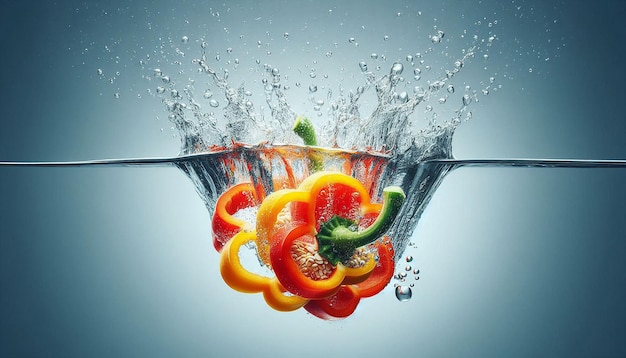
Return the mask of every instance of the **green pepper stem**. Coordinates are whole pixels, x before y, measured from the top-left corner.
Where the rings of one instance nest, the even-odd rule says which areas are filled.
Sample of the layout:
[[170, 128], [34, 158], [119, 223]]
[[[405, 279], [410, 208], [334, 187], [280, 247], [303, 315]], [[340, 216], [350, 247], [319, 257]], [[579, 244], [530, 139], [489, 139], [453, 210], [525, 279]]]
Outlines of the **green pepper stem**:
[[[297, 135], [303, 139], [305, 145], [310, 146], [317, 146], [317, 138], [314, 126], [308, 118], [304, 116], [299, 116], [296, 120], [294, 124], [293, 130]], [[309, 166], [311, 171], [314, 172], [320, 171], [324, 169], [324, 161], [322, 157], [317, 153], [313, 153], [309, 155], [310, 164]]]
[[369, 227], [364, 230], [360, 231], [355, 230], [357, 223], [351, 220], [337, 216], [321, 225], [319, 232], [316, 236], [318, 243], [318, 253], [325, 258], [334, 265], [340, 262], [345, 262], [351, 258], [357, 248], [364, 246], [373, 242], [382, 236], [389, 228], [398, 214], [405, 199], [405, 195], [402, 189], [396, 186], [390, 186], [383, 189], [383, 206], [379, 215], [375, 221]]
[[299, 116], [296, 120], [294, 124], [293, 130], [297, 135], [303, 139], [305, 145], [312, 146], [317, 146], [317, 139], [314, 127], [308, 118], [303, 116]]

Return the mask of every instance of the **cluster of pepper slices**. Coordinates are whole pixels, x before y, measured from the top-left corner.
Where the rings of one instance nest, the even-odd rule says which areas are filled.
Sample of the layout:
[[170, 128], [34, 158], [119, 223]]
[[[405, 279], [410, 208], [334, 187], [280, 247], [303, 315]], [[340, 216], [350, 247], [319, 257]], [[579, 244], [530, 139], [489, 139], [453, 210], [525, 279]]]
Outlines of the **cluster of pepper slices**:
[[[227, 190], [218, 200], [212, 223], [215, 248], [221, 252], [220, 271], [226, 283], [235, 290], [248, 293], [262, 293], [269, 306], [280, 311], [290, 311], [303, 307], [309, 312], [323, 319], [334, 319], [347, 317], [353, 313], [361, 298], [373, 296], [380, 292], [392, 278], [394, 270], [394, 255], [391, 243], [386, 237], [361, 246], [357, 239], [347, 238], [343, 244], [320, 246], [329, 227], [337, 224], [350, 233], [367, 232], [368, 228], [373, 226], [384, 205], [370, 202], [370, 196], [358, 180], [348, 175], [332, 172], [318, 172], [306, 179], [298, 188], [278, 190], [260, 201], [251, 183], [240, 183]], [[275, 277], [267, 277], [249, 271], [242, 265], [239, 255], [240, 248], [251, 242], [255, 243], [258, 255], [262, 262], [273, 270]], [[258, 206], [256, 227], [234, 216], [238, 210]], [[306, 269], [322, 269], [324, 265], [327, 275], [316, 275], [308, 273]], [[325, 247], [329, 252], [328, 257], [321, 256], [320, 251]], [[349, 228], [340, 225], [346, 222], [351, 223]]]
[[[220, 271], [225, 282], [233, 289], [247, 293], [261, 293], [269, 306], [280, 311], [290, 311], [302, 308], [321, 319], [342, 319], [352, 314], [362, 298], [373, 296], [380, 292], [392, 278], [395, 266], [393, 249], [390, 241], [384, 234], [398, 212], [405, 195], [399, 187], [385, 188], [382, 203], [372, 203], [363, 183], [353, 177], [338, 172], [318, 171], [307, 178], [296, 188], [278, 190], [260, 199], [252, 183], [240, 183], [230, 188], [218, 199], [212, 222], [215, 248], [220, 252]], [[241, 247], [255, 244], [258, 257], [276, 276], [270, 277], [251, 272], [243, 266], [239, 255]], [[256, 208], [256, 223], [249, 223], [235, 216], [237, 212], [247, 208]]]

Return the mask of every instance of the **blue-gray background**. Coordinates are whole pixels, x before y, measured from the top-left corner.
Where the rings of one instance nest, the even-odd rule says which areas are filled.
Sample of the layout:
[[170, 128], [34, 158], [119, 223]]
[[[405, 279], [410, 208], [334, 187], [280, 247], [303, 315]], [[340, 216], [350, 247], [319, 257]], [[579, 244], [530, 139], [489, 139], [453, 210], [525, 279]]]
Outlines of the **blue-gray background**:
[[[397, 303], [391, 287], [375, 298], [363, 302], [355, 315], [346, 321], [330, 323], [317, 320], [302, 312], [278, 313], [267, 308], [259, 296], [235, 293], [222, 284], [210, 238], [209, 215], [189, 180], [174, 168], [0, 168], [0, 356], [119, 357], [156, 356], [317, 356], [329, 354], [362, 356], [489, 357], [626, 357], [626, 170], [461, 169], [446, 177], [414, 233], [413, 266], [422, 270], [409, 302]], [[323, 84], [323, 71], [350, 89], [361, 83], [357, 63], [374, 52], [387, 54], [383, 67], [432, 46], [439, 55], [449, 45], [450, 58], [457, 57], [473, 32], [498, 34], [487, 60], [480, 55], [465, 67], [457, 88], [469, 84], [480, 91], [493, 75], [499, 88], [472, 105], [473, 118], [459, 128], [454, 143], [455, 157], [528, 157], [626, 159], [626, 119], [622, 108], [626, 93], [624, 1], [411, 1], [331, 2], [319, 1], [175, 2], [43, 2], [4, 0], [0, 17], [0, 160], [64, 160], [173, 155], [180, 149], [159, 100], [151, 95], [158, 84], [149, 71], [180, 59], [184, 68], [199, 53], [198, 40], [204, 37], [211, 58], [234, 59], [263, 58], [294, 78], [303, 78], [300, 88], [293, 85], [287, 97], [296, 111], [313, 114], [307, 95], [309, 65], [318, 71], [317, 83]], [[446, 32], [445, 41], [436, 48], [428, 38], [436, 27]], [[237, 70], [253, 88], [261, 75]], [[183, 83], [192, 72], [178, 73], [174, 64], [168, 70]], [[442, 54], [433, 71], [452, 67]], [[185, 57], [174, 50], [185, 47]]]

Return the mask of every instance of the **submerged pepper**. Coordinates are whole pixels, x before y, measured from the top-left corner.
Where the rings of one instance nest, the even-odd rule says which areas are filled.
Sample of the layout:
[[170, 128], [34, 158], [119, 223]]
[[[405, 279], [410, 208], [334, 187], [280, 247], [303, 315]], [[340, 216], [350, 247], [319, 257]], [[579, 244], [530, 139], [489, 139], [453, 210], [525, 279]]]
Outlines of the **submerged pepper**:
[[[235, 290], [248, 293], [262, 293], [267, 304], [276, 310], [289, 311], [303, 307], [312, 314], [323, 319], [342, 319], [352, 314], [362, 298], [373, 296], [382, 290], [392, 278], [395, 264], [391, 240], [383, 235], [397, 216], [405, 198], [402, 188], [393, 186], [383, 189], [383, 203], [372, 203], [368, 191], [361, 182], [352, 176], [337, 172], [323, 171], [323, 158], [311, 155], [309, 168], [313, 173], [294, 189], [280, 189], [264, 198], [257, 198], [252, 184], [244, 183], [233, 186], [219, 198], [213, 218], [214, 246], [221, 252], [220, 269], [224, 281]], [[254, 246], [260, 261], [274, 272], [274, 277], [269, 277], [250, 271], [242, 265], [239, 255], [243, 246]], [[303, 116], [296, 120], [294, 130], [308, 146], [317, 144], [312, 124]], [[248, 223], [234, 216], [238, 210], [257, 206], [256, 223]]]

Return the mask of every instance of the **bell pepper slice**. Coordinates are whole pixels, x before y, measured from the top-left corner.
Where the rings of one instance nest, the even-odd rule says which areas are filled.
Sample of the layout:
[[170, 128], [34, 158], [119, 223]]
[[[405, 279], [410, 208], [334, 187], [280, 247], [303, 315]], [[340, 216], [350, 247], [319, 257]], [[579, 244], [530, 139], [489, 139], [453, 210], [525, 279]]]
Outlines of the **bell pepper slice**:
[[345, 318], [353, 314], [360, 302], [360, 297], [357, 289], [353, 286], [341, 286], [337, 293], [330, 297], [320, 300], [313, 300], [308, 302], [304, 307], [306, 311], [319, 318], [326, 320], [337, 320]]
[[212, 220], [213, 243], [216, 250], [221, 251], [226, 242], [243, 229], [251, 225], [242, 220], [233, 216], [238, 211], [245, 208], [257, 206], [259, 202], [253, 184], [246, 182], [237, 184], [226, 191], [218, 198]]
[[318, 300], [310, 300], [304, 307], [304, 309], [315, 316], [327, 320], [336, 320], [345, 318], [351, 315], [356, 309], [361, 299], [373, 296], [382, 291], [390, 281], [393, 276], [394, 268], [394, 252], [390, 241], [387, 237], [383, 242], [376, 244], [378, 255], [376, 266], [367, 279], [362, 282], [351, 285], [344, 285], [333, 295], [324, 299]]
[[243, 267], [239, 257], [239, 252], [242, 246], [255, 240], [256, 234], [252, 231], [241, 231], [225, 244], [220, 257], [220, 271], [223, 278], [227, 285], [240, 292], [249, 293], [263, 293], [263, 296], [268, 305], [278, 311], [292, 311], [298, 309], [309, 301], [296, 295], [284, 294], [286, 291], [279, 281], [274, 277], [273, 278], [260, 275], [249, 271]]
[[[327, 263], [326, 268], [330, 271], [326, 277], [314, 279], [302, 271], [301, 266], [310, 262], [314, 269], [323, 267], [324, 263], [320, 257], [316, 259], [311, 255], [294, 259], [293, 247], [296, 240], [300, 240], [304, 243], [309, 245], [315, 243], [315, 238], [311, 231], [311, 227], [300, 223], [293, 223], [283, 227], [276, 233], [276, 237], [280, 238], [271, 248], [271, 264], [277, 278], [286, 289], [295, 294], [310, 299], [325, 298], [337, 292], [343, 283], [361, 282], [367, 278], [376, 265], [374, 258], [371, 254], [364, 258], [364, 264], [360, 267], [352, 268], [340, 263], [331, 269]], [[313, 261], [305, 262], [312, 257]]]

